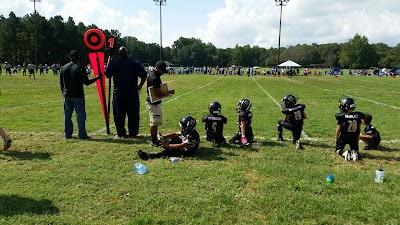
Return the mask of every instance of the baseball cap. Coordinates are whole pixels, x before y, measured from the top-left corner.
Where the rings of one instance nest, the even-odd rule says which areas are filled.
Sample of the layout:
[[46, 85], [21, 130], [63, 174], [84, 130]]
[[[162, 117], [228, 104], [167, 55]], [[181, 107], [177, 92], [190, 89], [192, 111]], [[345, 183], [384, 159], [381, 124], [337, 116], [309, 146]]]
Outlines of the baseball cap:
[[165, 73], [167, 73], [168, 72], [166, 68], [167, 67], [165, 62], [163, 61], [158, 61], [155, 66], [161, 70]]
[[70, 57], [71, 59], [75, 59], [79, 58], [79, 54], [77, 50], [72, 50], [70, 53]]

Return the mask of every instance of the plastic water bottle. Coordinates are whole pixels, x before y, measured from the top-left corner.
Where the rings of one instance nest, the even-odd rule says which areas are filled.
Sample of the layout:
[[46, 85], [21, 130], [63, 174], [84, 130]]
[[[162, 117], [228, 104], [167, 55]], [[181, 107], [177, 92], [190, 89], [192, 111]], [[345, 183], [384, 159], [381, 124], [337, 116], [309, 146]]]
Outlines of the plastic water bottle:
[[135, 171], [139, 174], [143, 174], [147, 172], [147, 167], [143, 164], [139, 162], [140, 163], [136, 163], [134, 166]]
[[378, 183], [382, 183], [384, 178], [384, 172], [382, 168], [382, 166], [381, 164], [377, 170], [376, 169], [375, 178], [375, 182]]
[[184, 161], [183, 160], [183, 158], [177, 157], [172, 157], [171, 156], [170, 161], [176, 163]]

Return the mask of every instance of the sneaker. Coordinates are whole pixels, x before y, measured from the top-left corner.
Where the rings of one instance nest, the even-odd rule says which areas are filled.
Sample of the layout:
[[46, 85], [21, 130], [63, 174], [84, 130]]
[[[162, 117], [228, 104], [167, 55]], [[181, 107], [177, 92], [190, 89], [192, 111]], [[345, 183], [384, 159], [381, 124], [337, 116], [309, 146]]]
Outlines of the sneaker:
[[352, 150], [351, 153], [351, 157], [353, 161], [357, 161], [359, 159], [358, 152], [354, 150]]
[[283, 137], [279, 137], [275, 140], [280, 141], [284, 141]]
[[161, 146], [161, 142], [157, 140], [157, 141], [152, 142], [151, 145], [151, 146], [156, 147], [157, 147]]
[[300, 150], [303, 149], [302, 144], [301, 145], [300, 140], [297, 140], [295, 143], [295, 148], [296, 150]]
[[123, 136], [116, 134], [114, 137], [114, 139], [125, 139], [126, 137], [127, 136]]
[[148, 160], [150, 157], [148, 153], [141, 151], [143, 150], [138, 150], [138, 156], [143, 160]]
[[350, 161], [351, 159], [350, 153], [348, 149], [347, 151], [343, 152], [342, 155], [342, 156], [345, 160], [346, 161]]
[[12, 139], [8, 136], [6, 136], [3, 141], [4, 150], [6, 150], [10, 148], [12, 141]]
[[366, 146], [362, 149], [367, 150], [373, 150], [375, 149], [371, 146]]

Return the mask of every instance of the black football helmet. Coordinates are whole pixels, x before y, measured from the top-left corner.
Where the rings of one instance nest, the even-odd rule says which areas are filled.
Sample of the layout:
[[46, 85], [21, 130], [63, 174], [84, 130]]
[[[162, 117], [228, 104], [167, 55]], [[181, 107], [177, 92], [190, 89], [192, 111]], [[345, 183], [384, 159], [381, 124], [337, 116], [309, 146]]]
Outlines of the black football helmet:
[[192, 116], [186, 116], [182, 118], [180, 122], [179, 121], [180, 130], [183, 134], [189, 131], [191, 131], [195, 129], [197, 122]]
[[346, 112], [350, 109], [354, 110], [356, 107], [356, 105], [354, 99], [349, 97], [348, 97], [341, 99], [339, 102], [339, 107], [341, 111], [342, 112]]
[[297, 102], [297, 100], [295, 96], [290, 94], [286, 95], [281, 99], [282, 104], [281, 105], [282, 109], [289, 108], [291, 108], [295, 106]]
[[209, 112], [212, 114], [220, 114], [222, 110], [222, 107], [220, 103], [216, 101], [214, 101], [210, 103], [209, 108]]
[[237, 107], [237, 112], [245, 112], [250, 110], [252, 105], [251, 101], [250, 100], [245, 98], [246, 99], [242, 99], [237, 103], [238, 109]]

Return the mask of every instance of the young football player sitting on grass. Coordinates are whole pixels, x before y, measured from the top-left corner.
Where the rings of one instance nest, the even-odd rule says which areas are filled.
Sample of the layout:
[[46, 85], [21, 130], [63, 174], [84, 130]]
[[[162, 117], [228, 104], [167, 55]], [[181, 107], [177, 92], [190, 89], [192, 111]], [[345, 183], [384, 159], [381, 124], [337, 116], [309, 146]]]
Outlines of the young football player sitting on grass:
[[237, 104], [238, 108], [237, 109], [239, 130], [237, 134], [232, 137], [229, 141], [229, 143], [234, 144], [238, 144], [242, 146], [251, 146], [253, 142], [254, 137], [252, 127], [251, 125], [252, 121], [253, 114], [250, 110], [252, 106], [251, 100], [247, 99], [241, 99]]
[[363, 119], [362, 120], [362, 124], [365, 125], [364, 132], [363, 134], [360, 134], [360, 138], [366, 145], [364, 148], [364, 150], [377, 150], [378, 147], [381, 141], [380, 133], [377, 130], [371, 123], [372, 119], [372, 115], [368, 114], [365, 114], [365, 118]]
[[11, 147], [12, 139], [8, 136], [6, 134], [4, 130], [2, 130], [4, 129], [0, 127], [0, 135], [3, 139], [3, 149], [6, 150], [10, 148]]
[[[360, 128], [362, 121], [365, 117], [365, 114], [360, 112], [354, 112], [356, 105], [354, 99], [348, 97], [340, 100], [339, 102], [339, 106], [341, 113], [336, 114], [335, 117], [337, 121], [337, 125], [335, 138], [336, 142], [336, 153], [340, 155], [347, 161], [351, 160], [356, 161], [359, 159], [359, 148], [358, 144], [360, 132]], [[349, 144], [351, 150], [344, 151], [345, 144]]]
[[227, 122], [227, 118], [222, 115], [220, 115], [222, 108], [220, 103], [215, 101], [214, 101], [212, 102], [211, 102], [208, 108], [210, 113], [202, 118], [202, 122], [206, 123], [205, 124], [205, 128], [207, 136], [206, 139], [208, 141], [213, 142], [214, 145], [223, 144], [227, 143], [223, 135], [223, 130], [224, 126]]
[[144, 151], [140, 150], [138, 152], [139, 157], [144, 160], [157, 158], [169, 156], [170, 157], [190, 156], [194, 154], [197, 150], [199, 146], [200, 141], [200, 137], [198, 133], [195, 128], [197, 123], [195, 119], [191, 116], [184, 116], [179, 123], [180, 127], [180, 131], [171, 133], [164, 136], [160, 135], [160, 139], [161, 146], [165, 149], [162, 151], [154, 154], [152, 153], [142, 152]]
[[291, 131], [292, 133], [292, 141], [295, 146], [296, 151], [303, 148], [300, 142], [300, 138], [303, 127], [303, 120], [307, 118], [307, 115], [304, 110], [307, 107], [303, 104], [296, 104], [297, 100], [295, 96], [288, 94], [282, 98], [282, 113], [284, 116], [284, 120], [280, 120], [277, 125], [278, 131], [278, 136], [277, 141], [284, 141], [282, 131], [283, 133], [283, 127]]

